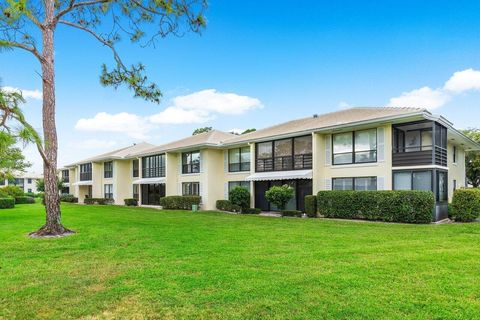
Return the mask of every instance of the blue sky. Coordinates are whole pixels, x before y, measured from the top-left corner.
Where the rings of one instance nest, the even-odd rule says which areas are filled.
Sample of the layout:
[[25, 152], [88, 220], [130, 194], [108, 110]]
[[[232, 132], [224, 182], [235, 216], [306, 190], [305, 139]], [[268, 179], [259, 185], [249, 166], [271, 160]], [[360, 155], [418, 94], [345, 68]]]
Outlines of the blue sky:
[[[299, 1], [293, 4], [289, 1], [225, 1], [211, 0], [206, 14], [208, 25], [201, 35], [189, 34], [181, 38], [170, 37], [161, 41], [156, 48], [137, 48], [124, 41], [119, 49], [127, 63], [141, 62], [146, 65], [150, 78], [156, 82], [165, 94], [162, 103], [158, 105], [132, 98], [132, 94], [126, 90], [100, 87], [98, 78], [101, 62], [112, 62], [109, 51], [99, 45], [87, 35], [74, 30], [60, 29], [56, 35], [57, 99], [57, 118], [60, 146], [59, 165], [144, 140], [157, 145], [189, 135], [198, 126], [212, 126], [221, 130], [259, 128], [317, 113], [331, 112], [349, 106], [370, 106], [403, 105], [427, 107], [451, 120], [460, 128], [479, 126], [480, 71], [480, 1]], [[30, 56], [19, 51], [0, 53], [0, 75], [3, 85], [33, 91], [41, 89], [38, 64]], [[40, 127], [40, 101], [32, 96], [24, 108], [31, 122]], [[42, 164], [31, 146], [25, 152], [28, 158], [35, 163], [34, 170], [39, 171]]]

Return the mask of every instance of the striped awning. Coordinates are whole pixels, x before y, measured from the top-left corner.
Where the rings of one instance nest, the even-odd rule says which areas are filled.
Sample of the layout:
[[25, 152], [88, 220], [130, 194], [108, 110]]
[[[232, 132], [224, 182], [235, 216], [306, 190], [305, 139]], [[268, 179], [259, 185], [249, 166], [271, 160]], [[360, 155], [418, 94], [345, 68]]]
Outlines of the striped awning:
[[156, 178], [146, 178], [138, 179], [133, 181], [133, 184], [165, 184], [166, 182], [166, 178], [164, 177], [158, 177]]
[[258, 172], [253, 174], [249, 176], [244, 180], [248, 181], [262, 181], [279, 180], [302, 179], [312, 179], [312, 170], [293, 170], [291, 171], [285, 171], [263, 172]]
[[79, 186], [92, 185], [92, 181], [90, 180], [88, 181], [79, 181], [72, 184], [75, 186]]

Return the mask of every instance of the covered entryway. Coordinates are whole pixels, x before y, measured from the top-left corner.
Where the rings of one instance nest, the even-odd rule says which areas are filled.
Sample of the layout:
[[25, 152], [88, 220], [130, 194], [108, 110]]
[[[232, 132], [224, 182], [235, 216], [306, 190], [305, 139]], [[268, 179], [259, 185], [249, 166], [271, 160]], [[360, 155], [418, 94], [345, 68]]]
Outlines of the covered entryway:
[[269, 172], [255, 173], [245, 179], [248, 181], [254, 181], [254, 197], [255, 207], [260, 209], [263, 211], [278, 211], [278, 208], [274, 205], [269, 203], [265, 198], [265, 192], [273, 186], [290, 185], [295, 191], [294, 198], [287, 204], [286, 209], [289, 210], [298, 210], [303, 212], [305, 209], [305, 204], [304, 200], [306, 195], [312, 195], [312, 170], [296, 170], [294, 171], [287, 171]]
[[140, 185], [140, 201], [141, 205], [145, 205], [160, 206], [160, 198], [165, 197], [166, 192], [165, 181], [164, 177], [159, 178], [146, 178], [140, 179], [133, 181], [133, 184], [137, 184]]

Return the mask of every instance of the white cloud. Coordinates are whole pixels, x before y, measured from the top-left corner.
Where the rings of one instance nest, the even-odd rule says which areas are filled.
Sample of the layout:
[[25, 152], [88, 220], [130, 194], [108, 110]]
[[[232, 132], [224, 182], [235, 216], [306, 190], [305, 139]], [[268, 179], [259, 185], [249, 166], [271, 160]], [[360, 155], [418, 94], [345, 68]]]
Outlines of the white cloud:
[[116, 114], [109, 114], [105, 112], [97, 113], [93, 118], [87, 119], [83, 119], [78, 120], [74, 128], [81, 131], [100, 132], [107, 132], [124, 133], [133, 138], [138, 139], [146, 139], [151, 126], [143, 117], [137, 115], [124, 112]]
[[180, 108], [174, 107], [169, 107], [165, 109], [165, 110], [153, 115], [148, 118], [152, 123], [157, 124], [184, 124], [203, 123], [213, 119], [214, 117], [209, 115], [209, 113], [203, 110], [185, 110]]
[[113, 147], [117, 145], [117, 142], [112, 140], [89, 139], [88, 139], [87, 140], [83, 140], [76, 144], [79, 147], [83, 149], [105, 149]]
[[124, 112], [116, 114], [111, 114], [104, 112], [98, 113], [92, 118], [86, 119], [84, 118], [77, 121], [75, 129], [82, 131], [99, 132], [107, 132], [124, 133], [133, 138], [140, 139], [146, 139], [148, 134], [156, 125], [167, 124], [198, 124], [207, 122], [213, 120], [220, 114], [229, 115], [237, 115], [242, 114], [250, 110], [263, 107], [259, 99], [239, 95], [232, 93], [225, 93], [219, 92], [214, 89], [207, 89], [172, 99], [172, 104], [160, 112], [147, 116], [141, 116]]
[[243, 133], [246, 129], [232, 128], [234, 129], [229, 130], [228, 132], [235, 134], [238, 134], [239, 135]]
[[186, 95], [175, 97], [172, 101], [172, 105], [160, 112], [149, 117], [150, 122], [157, 124], [177, 124], [204, 123], [215, 119], [217, 114], [232, 115], [239, 115], [256, 108], [262, 108], [263, 106], [259, 99], [247, 96], [243, 96], [233, 93], [223, 93], [213, 89], [206, 89]]
[[201, 110], [209, 112], [214, 112], [222, 114], [226, 114], [237, 115], [242, 114], [252, 109], [263, 107], [260, 100], [252, 97], [238, 95], [234, 93], [225, 93], [219, 92], [214, 89], [208, 89], [200, 91], [191, 94], [174, 98], [173, 101], [174, 107], [185, 110]]
[[450, 96], [442, 91], [441, 89], [432, 89], [426, 86], [424, 87], [407, 92], [403, 92], [400, 96], [391, 98], [387, 106], [388, 107], [418, 107], [430, 109], [435, 109], [440, 107], [447, 103], [450, 99]]
[[455, 72], [447, 82], [445, 83], [444, 88], [445, 90], [450, 91], [454, 93], [461, 93], [465, 91], [472, 90], [480, 90], [480, 72], [470, 68], [462, 71]]
[[348, 109], [354, 107], [348, 103], [344, 101], [342, 101], [338, 104], [338, 108], [341, 109]]
[[42, 92], [39, 90], [28, 90], [16, 88], [15, 87], [5, 86], [6, 87], [2, 87], [2, 89], [8, 92], [16, 92], [21, 93], [24, 98], [27, 99], [42, 100]]

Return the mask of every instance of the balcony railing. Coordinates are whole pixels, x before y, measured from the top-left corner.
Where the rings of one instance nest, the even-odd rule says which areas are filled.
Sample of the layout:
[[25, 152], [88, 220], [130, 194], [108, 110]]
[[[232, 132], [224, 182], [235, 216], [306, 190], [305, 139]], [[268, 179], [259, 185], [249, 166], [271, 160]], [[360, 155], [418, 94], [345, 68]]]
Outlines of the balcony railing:
[[398, 148], [394, 148], [393, 152], [392, 163], [394, 167], [403, 166], [433, 165], [432, 164], [443, 166], [447, 166], [447, 150], [439, 146], [427, 145], [423, 146], [407, 147]]
[[88, 181], [92, 180], [92, 172], [81, 172], [80, 175], [80, 181]]
[[153, 168], [142, 168], [142, 177], [145, 178], [164, 177], [165, 177], [165, 167], [155, 167]]
[[312, 158], [312, 154], [300, 154], [302, 155], [288, 156], [284, 156], [271, 158], [257, 159], [256, 162], [256, 172], [275, 171], [285, 171], [292, 170], [311, 169], [313, 162]]

